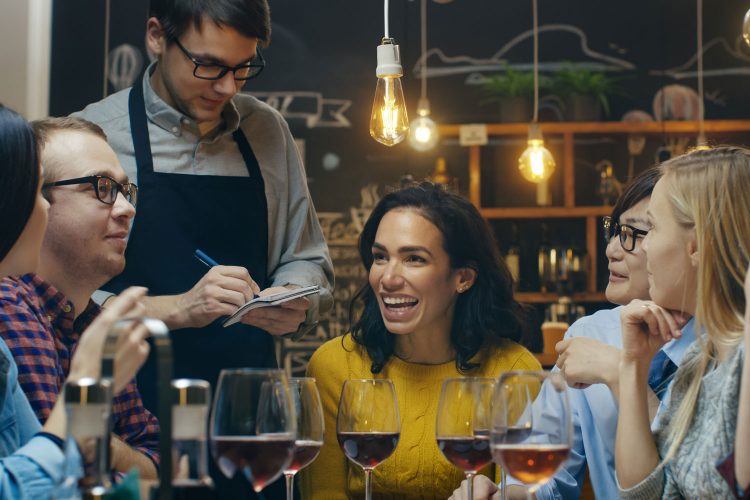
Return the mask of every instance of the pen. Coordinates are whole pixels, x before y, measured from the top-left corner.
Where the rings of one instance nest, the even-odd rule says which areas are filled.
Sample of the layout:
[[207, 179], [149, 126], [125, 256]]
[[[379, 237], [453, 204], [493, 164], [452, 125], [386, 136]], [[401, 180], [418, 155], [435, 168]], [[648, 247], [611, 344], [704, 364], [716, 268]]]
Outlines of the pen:
[[195, 249], [194, 255], [197, 259], [210, 268], [219, 265], [215, 260], [210, 257], [205, 253], [199, 249]]

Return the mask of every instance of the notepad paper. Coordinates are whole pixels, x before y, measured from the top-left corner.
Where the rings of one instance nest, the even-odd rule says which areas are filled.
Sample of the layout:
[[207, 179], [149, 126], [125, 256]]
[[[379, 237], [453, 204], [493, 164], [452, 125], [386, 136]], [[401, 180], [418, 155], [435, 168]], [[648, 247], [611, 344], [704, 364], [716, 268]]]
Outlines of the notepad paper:
[[293, 289], [270, 295], [256, 297], [242, 306], [237, 311], [222, 322], [222, 327], [228, 327], [238, 322], [245, 314], [254, 309], [264, 307], [276, 306], [288, 301], [303, 297], [320, 292], [320, 287], [316, 285], [306, 287]]

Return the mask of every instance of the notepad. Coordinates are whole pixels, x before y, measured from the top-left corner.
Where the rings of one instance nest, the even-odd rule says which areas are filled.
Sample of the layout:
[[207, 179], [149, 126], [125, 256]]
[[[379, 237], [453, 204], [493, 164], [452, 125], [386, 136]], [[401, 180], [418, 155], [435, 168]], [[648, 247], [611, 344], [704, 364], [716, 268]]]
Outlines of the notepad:
[[320, 292], [320, 287], [316, 285], [306, 287], [293, 289], [265, 296], [259, 296], [248, 302], [242, 306], [234, 313], [222, 322], [222, 327], [228, 327], [238, 322], [245, 314], [254, 309], [264, 307], [276, 306], [288, 301], [303, 297]]

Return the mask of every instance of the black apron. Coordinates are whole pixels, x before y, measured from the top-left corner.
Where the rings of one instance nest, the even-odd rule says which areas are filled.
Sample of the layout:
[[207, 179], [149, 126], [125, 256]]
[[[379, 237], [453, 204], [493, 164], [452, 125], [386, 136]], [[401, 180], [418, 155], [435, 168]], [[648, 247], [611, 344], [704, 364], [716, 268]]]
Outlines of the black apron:
[[[130, 122], [138, 174], [138, 208], [125, 255], [126, 263], [125, 270], [104, 287], [117, 294], [129, 285], [147, 286], [151, 295], [169, 295], [187, 292], [208, 271], [207, 267], [193, 256], [196, 249], [201, 249], [221, 264], [246, 267], [261, 289], [267, 286], [268, 221], [265, 190], [258, 162], [242, 130], [238, 128], [233, 136], [247, 167], [249, 177], [231, 177], [212, 175], [189, 175], [154, 172], [143, 94], [143, 86], [140, 80], [131, 88], [129, 102]], [[174, 377], [200, 378], [209, 381], [214, 391], [221, 368], [276, 366], [272, 336], [260, 329], [238, 324], [224, 329], [218, 320], [205, 328], [177, 330], [171, 333], [175, 358]], [[155, 408], [154, 376], [141, 369], [137, 381], [147, 408]]]
[[[139, 190], [137, 212], [126, 250], [126, 269], [103, 288], [116, 293], [131, 285], [147, 286], [151, 295], [169, 295], [183, 293], [193, 287], [209, 269], [194, 257], [195, 249], [201, 249], [221, 264], [246, 267], [261, 289], [267, 287], [267, 258], [268, 236], [267, 207], [263, 180], [258, 162], [242, 130], [238, 129], [232, 134], [248, 169], [249, 177], [236, 177], [161, 173], [154, 172], [142, 84], [140, 78], [131, 90], [129, 97], [129, 112], [138, 174], [137, 179]], [[174, 378], [196, 378], [208, 380], [215, 392], [220, 369], [237, 367], [277, 367], [272, 336], [261, 329], [239, 324], [224, 329], [218, 320], [204, 328], [173, 331], [171, 335], [174, 353]], [[146, 407], [153, 411], [156, 407], [156, 362], [151, 356], [138, 375], [138, 384]], [[219, 491], [225, 490], [222, 497], [229, 498], [221, 471], [213, 475]], [[247, 487], [242, 486], [242, 498], [252, 497]], [[215, 470], [213, 458], [209, 457], [211, 468]]]

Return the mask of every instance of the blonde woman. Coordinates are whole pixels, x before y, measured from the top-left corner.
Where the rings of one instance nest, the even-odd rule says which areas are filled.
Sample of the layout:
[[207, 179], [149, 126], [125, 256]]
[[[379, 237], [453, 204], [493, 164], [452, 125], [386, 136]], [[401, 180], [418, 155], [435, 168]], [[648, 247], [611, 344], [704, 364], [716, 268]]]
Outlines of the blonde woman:
[[[750, 253], [750, 151], [739, 148], [717, 148], [682, 155], [661, 165], [663, 176], [655, 186], [647, 212], [650, 229], [642, 244], [647, 256], [651, 301], [634, 300], [621, 311], [623, 348], [620, 360], [620, 409], [616, 441], [616, 470], [622, 498], [726, 498], [738, 494], [748, 483], [747, 448], [739, 445], [735, 469], [740, 489], [730, 487], [716, 468], [734, 449], [737, 426], [741, 425], [738, 436], [747, 435], [746, 422], [737, 419], [745, 348], [743, 315], [746, 305], [743, 287]], [[647, 377], [651, 359], [666, 341], [682, 336], [680, 330], [689, 316], [695, 316], [697, 332], [704, 332], [685, 356], [671, 388], [671, 398], [653, 435], [650, 430], [647, 403]]]

